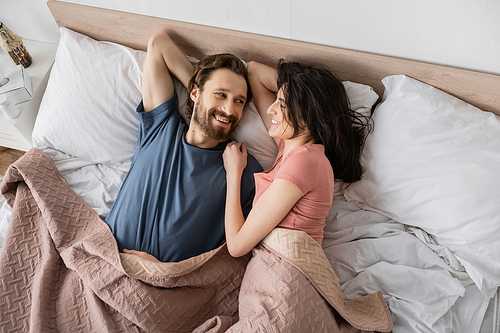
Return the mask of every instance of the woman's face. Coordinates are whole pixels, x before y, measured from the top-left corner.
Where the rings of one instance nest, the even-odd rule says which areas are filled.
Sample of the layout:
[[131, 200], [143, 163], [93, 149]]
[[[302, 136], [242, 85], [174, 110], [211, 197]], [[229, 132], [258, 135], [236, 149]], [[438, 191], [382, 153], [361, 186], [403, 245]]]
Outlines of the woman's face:
[[273, 104], [268, 108], [267, 113], [269, 115], [272, 117], [271, 125], [269, 129], [269, 135], [274, 138], [284, 139], [288, 139], [292, 136], [294, 132], [294, 128], [285, 120], [285, 115], [288, 111], [288, 108], [285, 102], [283, 91], [283, 88], [280, 88], [277, 94], [277, 98]]

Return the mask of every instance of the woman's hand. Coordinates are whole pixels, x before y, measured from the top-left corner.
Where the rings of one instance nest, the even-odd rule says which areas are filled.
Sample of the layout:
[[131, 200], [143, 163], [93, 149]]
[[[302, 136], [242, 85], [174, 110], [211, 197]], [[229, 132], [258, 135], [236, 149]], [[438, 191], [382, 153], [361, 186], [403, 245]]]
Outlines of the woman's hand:
[[228, 176], [233, 175], [241, 177], [243, 171], [246, 167], [247, 163], [247, 152], [246, 147], [244, 143], [238, 143], [234, 141], [227, 145], [223, 154], [224, 167]]
[[155, 262], [161, 262], [153, 256], [145, 252], [133, 250], [129, 250], [125, 249], [124, 248], [123, 253], [129, 254], [136, 255], [145, 259]]

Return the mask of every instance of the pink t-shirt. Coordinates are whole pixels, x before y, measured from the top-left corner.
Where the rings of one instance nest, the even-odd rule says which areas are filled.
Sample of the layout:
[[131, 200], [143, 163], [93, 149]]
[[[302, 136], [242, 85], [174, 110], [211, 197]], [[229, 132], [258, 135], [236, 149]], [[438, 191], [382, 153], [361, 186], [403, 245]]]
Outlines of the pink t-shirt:
[[278, 155], [272, 168], [266, 171], [255, 174], [256, 192], [254, 200], [254, 205], [265, 190], [270, 186], [274, 179], [282, 179], [290, 182], [298, 188], [302, 196], [291, 210], [280, 223], [277, 227], [304, 231], [314, 239], [321, 245], [323, 239], [325, 220], [333, 200], [334, 184], [334, 177], [331, 165], [324, 153], [324, 146], [320, 144], [309, 144], [292, 149], [283, 161], [278, 165], [283, 155], [284, 145], [283, 140], [280, 145]]

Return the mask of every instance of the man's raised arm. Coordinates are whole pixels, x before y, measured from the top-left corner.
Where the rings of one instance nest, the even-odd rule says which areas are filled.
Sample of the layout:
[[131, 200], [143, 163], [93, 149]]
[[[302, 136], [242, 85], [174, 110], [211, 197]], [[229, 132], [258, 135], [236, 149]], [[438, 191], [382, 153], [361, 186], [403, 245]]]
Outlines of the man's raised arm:
[[146, 59], [144, 67], [142, 82], [142, 93], [144, 110], [149, 111], [168, 100], [174, 94], [174, 84], [172, 79], [172, 75], [176, 77], [186, 88], [194, 68], [189, 61], [170, 38], [167, 33], [163, 31], [158, 31], [149, 39]]

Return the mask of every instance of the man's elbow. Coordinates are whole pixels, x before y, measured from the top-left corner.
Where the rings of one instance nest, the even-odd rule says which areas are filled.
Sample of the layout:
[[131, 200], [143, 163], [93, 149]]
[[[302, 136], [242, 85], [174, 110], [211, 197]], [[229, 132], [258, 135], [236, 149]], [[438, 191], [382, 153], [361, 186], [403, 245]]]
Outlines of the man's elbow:
[[166, 43], [171, 43], [172, 41], [170, 37], [166, 31], [161, 30], [156, 32], [149, 38], [148, 45], [148, 49], [154, 48], [155, 47], [159, 45], [163, 45]]

